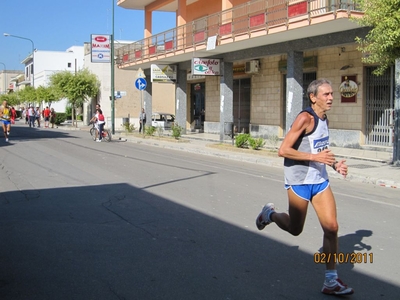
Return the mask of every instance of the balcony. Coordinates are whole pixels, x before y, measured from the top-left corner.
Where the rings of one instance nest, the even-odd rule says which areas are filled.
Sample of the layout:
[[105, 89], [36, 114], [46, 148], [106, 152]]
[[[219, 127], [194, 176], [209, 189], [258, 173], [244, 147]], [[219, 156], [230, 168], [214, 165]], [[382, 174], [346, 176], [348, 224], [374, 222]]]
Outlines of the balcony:
[[[220, 54], [293, 40], [359, 28], [359, 24], [349, 19], [361, 17], [363, 14], [351, 0], [310, 0], [306, 1], [292, 0], [277, 0], [273, 1], [259, 0], [250, 2], [191, 22], [120, 48], [115, 51], [119, 68], [128, 69], [149, 68], [151, 64], [174, 64], [185, 61], [190, 60], [194, 54], [198, 57], [208, 57]], [[216, 43], [216, 47], [207, 47], [209, 42]]]

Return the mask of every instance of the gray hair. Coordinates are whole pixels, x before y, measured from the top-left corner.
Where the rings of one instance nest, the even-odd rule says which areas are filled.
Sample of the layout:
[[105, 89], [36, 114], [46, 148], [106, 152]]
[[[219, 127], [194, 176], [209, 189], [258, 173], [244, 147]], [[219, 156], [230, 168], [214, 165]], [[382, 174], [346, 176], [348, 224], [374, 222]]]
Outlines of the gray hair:
[[330, 81], [324, 78], [320, 78], [322, 79], [319, 79], [312, 81], [309, 85], [307, 89], [307, 94], [310, 101], [311, 103], [310, 95], [312, 94], [317, 95], [319, 87], [324, 84], [327, 84], [332, 85]]

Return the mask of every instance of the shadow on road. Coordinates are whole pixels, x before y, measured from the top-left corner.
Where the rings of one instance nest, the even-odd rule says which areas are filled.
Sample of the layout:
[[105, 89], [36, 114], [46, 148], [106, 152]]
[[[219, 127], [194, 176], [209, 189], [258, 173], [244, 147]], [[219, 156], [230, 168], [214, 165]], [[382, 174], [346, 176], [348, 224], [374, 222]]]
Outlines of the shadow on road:
[[[264, 236], [256, 234], [127, 184], [108, 185], [37, 190], [25, 190], [0, 193], [0, 202], [0, 299], [36, 299], [186, 299], [332, 299], [320, 293], [325, 266], [313, 263], [313, 256]], [[359, 273], [352, 269], [339, 267], [341, 277], [356, 290], [351, 299], [394, 299], [400, 292], [399, 287]], [[357, 244], [367, 249], [361, 242], [365, 232], [341, 237], [342, 250], [352, 252]]]

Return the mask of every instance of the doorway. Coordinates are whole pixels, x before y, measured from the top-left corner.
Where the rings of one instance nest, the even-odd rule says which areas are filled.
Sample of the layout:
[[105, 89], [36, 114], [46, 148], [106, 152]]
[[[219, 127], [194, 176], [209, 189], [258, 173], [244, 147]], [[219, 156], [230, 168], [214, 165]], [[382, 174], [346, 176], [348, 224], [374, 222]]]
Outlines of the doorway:
[[249, 133], [250, 118], [251, 88], [251, 78], [244, 78], [242, 79], [233, 79], [233, 119], [234, 125], [238, 133]]
[[192, 104], [191, 113], [191, 119], [192, 123], [194, 120], [194, 129], [200, 130], [204, 130], [205, 112], [205, 83], [203, 82], [201, 83], [195, 83], [191, 84], [191, 106]]
[[395, 89], [394, 80], [394, 72], [393, 66], [387, 70], [383, 75], [379, 76], [372, 74], [376, 67], [366, 67], [365, 104], [366, 102], [366, 144], [369, 145], [386, 146], [390, 147], [393, 146], [394, 138], [394, 93]]

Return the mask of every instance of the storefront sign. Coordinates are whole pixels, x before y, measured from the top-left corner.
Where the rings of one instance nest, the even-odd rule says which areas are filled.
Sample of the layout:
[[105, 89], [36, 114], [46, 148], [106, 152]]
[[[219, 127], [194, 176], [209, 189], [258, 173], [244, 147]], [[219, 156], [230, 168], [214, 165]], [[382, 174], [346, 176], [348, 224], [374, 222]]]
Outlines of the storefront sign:
[[177, 77], [177, 69], [176, 65], [160, 65], [152, 64], [151, 67], [151, 82], [171, 82], [176, 81]]
[[356, 102], [356, 96], [358, 92], [358, 85], [356, 82], [356, 76], [342, 76], [342, 82], [339, 87], [339, 91], [341, 95], [341, 102], [348, 102], [346, 103], [352, 102]]
[[195, 58], [193, 58], [192, 61], [192, 75], [196, 75], [217, 76], [220, 75], [220, 59]]
[[92, 34], [91, 37], [91, 62], [94, 63], [110, 63], [111, 61], [111, 36], [109, 35], [96, 35]]

